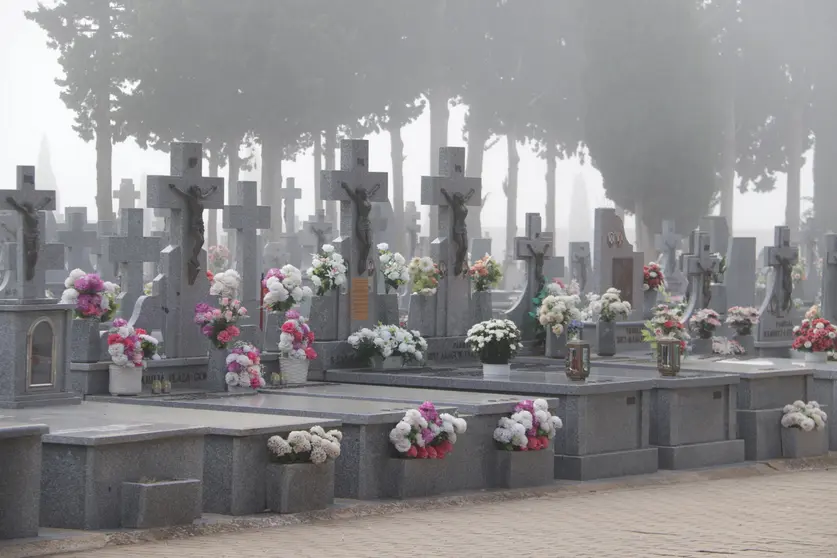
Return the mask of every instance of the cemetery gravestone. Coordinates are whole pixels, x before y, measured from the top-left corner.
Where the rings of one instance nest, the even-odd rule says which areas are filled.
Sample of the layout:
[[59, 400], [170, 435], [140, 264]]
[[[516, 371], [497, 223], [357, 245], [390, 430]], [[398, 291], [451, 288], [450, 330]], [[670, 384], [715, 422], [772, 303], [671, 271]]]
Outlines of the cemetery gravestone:
[[570, 264], [570, 268], [569, 279], [577, 282], [580, 290], [580, 295], [583, 296], [590, 291], [592, 280], [592, 271], [589, 242], [569, 242]]
[[404, 216], [406, 224], [406, 229], [408, 237], [408, 252], [406, 256], [409, 259], [418, 255], [418, 251], [419, 236], [421, 229], [420, 221], [421, 215], [416, 206], [415, 201], [408, 201], [406, 205]]
[[120, 209], [132, 209], [136, 207], [135, 202], [141, 198], [141, 194], [139, 191], [135, 190], [133, 180], [129, 179], [122, 179], [120, 185], [119, 189], [113, 192], [113, 198], [118, 200]]
[[701, 231], [708, 233], [711, 252], [719, 254], [723, 256], [727, 254], [730, 236], [730, 232], [727, 220], [724, 216], [704, 216], [700, 221], [699, 227]]
[[785, 226], [777, 226], [774, 230], [774, 245], [765, 249], [764, 264], [772, 269], [765, 297], [760, 308], [760, 317], [757, 326], [755, 344], [761, 356], [774, 357], [788, 356], [793, 338], [793, 327], [800, 321], [793, 302], [792, 268], [798, 261], [798, 247], [790, 246], [790, 229]]
[[526, 236], [515, 238], [515, 259], [526, 261], [526, 280], [524, 288], [519, 298], [513, 307], [505, 313], [505, 317], [521, 327], [523, 338], [530, 341], [535, 337], [534, 323], [528, 319], [528, 314], [532, 309], [532, 300], [544, 287], [546, 280], [544, 274], [544, 262], [552, 258], [553, 238], [551, 234], [543, 232], [540, 213], [526, 213]]
[[675, 224], [673, 221], [664, 220], [662, 223], [662, 233], [655, 236], [655, 246], [659, 254], [659, 262], [666, 280], [666, 288], [671, 294], [681, 296], [686, 293], [687, 285], [686, 279], [683, 274], [678, 265], [677, 252], [682, 240], [682, 236], [676, 233]]
[[756, 237], [733, 237], [730, 241], [726, 259], [727, 263], [727, 269], [724, 275], [724, 284], [726, 288], [727, 304], [730, 307], [738, 306], [751, 307], [756, 305], [755, 288], [756, 266]]
[[625, 236], [624, 225], [613, 208], [596, 208], [595, 213], [594, 276], [593, 291], [600, 294], [606, 292], [608, 288], [615, 288], [621, 291], [621, 298], [631, 304], [633, 310], [629, 320], [641, 318], [643, 307], [643, 275], [644, 257], [642, 253], [635, 252]]
[[439, 207], [436, 236], [431, 245], [432, 258], [437, 262], [443, 274], [436, 295], [437, 312], [436, 333], [439, 337], [463, 336], [470, 327], [471, 284], [467, 276], [468, 264], [468, 235], [466, 221], [469, 206], [479, 208], [481, 199], [481, 179], [465, 177], [465, 149], [457, 147], [440, 147], [438, 177], [422, 177], [421, 188], [421, 204]]
[[110, 240], [115, 234], [115, 222], [108, 220], [99, 220], [97, 224], [98, 243], [95, 251], [96, 261], [95, 270], [104, 281], [117, 282], [117, 276], [116, 265], [110, 258]]
[[683, 319], [688, 319], [696, 311], [706, 308], [711, 308], [722, 314], [726, 312], [726, 306], [725, 295], [718, 294], [722, 300], [713, 300], [717, 291], [713, 291], [713, 279], [720, 269], [720, 258], [711, 251], [708, 234], [695, 229], [692, 234], [690, 241], [696, 252], [684, 256], [683, 261], [689, 280], [689, 304]]
[[837, 234], [827, 234], [824, 236], [823, 249], [825, 253], [824, 260], [822, 286], [822, 309], [823, 317], [833, 323], [837, 323]]
[[474, 238], [471, 242], [471, 257], [472, 261], [479, 260], [487, 255], [491, 255], [492, 242], [490, 238]]
[[[295, 201], [301, 198], [301, 189], [295, 187], [295, 179], [290, 177], [286, 179], [286, 187], [279, 190], [279, 198], [283, 205], [283, 212], [282, 216], [285, 225], [285, 229], [290, 233], [295, 232]], [[282, 228], [281, 221], [279, 221], [279, 228], [278, 232], [282, 233]]]
[[93, 268], [90, 258], [90, 253], [98, 248], [98, 241], [96, 232], [85, 229], [87, 223], [87, 207], [68, 207], [66, 210], [68, 230], [58, 232], [58, 240], [66, 246], [68, 270], [81, 269], [86, 272], [92, 272]]
[[309, 216], [309, 220], [305, 224], [305, 230], [309, 232], [315, 243], [314, 248], [312, 252], [318, 252], [324, 244], [330, 243], [333, 239], [333, 226], [327, 219], [325, 210], [317, 208], [315, 216]]
[[146, 262], [156, 262], [160, 255], [162, 240], [158, 237], [144, 237], [143, 232], [143, 225], [144, 209], [121, 209], [120, 214], [120, 236], [115, 236], [109, 239], [109, 259], [118, 264], [119, 281], [122, 291], [118, 298], [119, 306], [118, 315], [126, 319], [130, 319], [134, 311], [137, 299], [143, 295], [144, 282], [142, 266]]

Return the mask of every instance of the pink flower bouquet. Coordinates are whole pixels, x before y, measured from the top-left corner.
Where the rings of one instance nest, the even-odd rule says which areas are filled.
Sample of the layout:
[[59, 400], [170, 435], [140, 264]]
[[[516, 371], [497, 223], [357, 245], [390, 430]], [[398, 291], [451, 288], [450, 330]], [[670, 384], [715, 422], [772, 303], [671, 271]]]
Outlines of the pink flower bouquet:
[[557, 430], [563, 426], [560, 418], [550, 413], [546, 400], [542, 399], [524, 400], [515, 407], [514, 412], [511, 416], [501, 418], [497, 428], [494, 432], [493, 437], [500, 449], [510, 451], [530, 451], [546, 449], [549, 447], [549, 442], [556, 434]]
[[240, 329], [234, 324], [243, 316], [247, 314], [246, 308], [241, 305], [240, 301], [225, 297], [220, 300], [220, 308], [215, 308], [203, 303], [196, 304], [194, 322], [201, 327], [201, 331], [213, 344], [216, 348], [223, 349], [231, 342], [240, 335]]
[[141, 367], [143, 359], [143, 350], [141, 345], [142, 341], [136, 332], [133, 327], [129, 326], [126, 320], [119, 318], [113, 321], [113, 327], [109, 330], [108, 341], [108, 351], [115, 365], [124, 367], [132, 365], [135, 367]]
[[391, 442], [401, 457], [423, 459], [442, 459], [452, 451], [458, 435], [466, 431], [467, 425], [464, 419], [445, 413], [439, 414], [431, 402], [425, 402], [417, 409], [412, 409], [407, 412], [404, 417], [391, 431], [389, 437]]
[[111, 304], [115, 304], [114, 297], [105, 296], [109, 293], [114, 293], [117, 287], [113, 284], [105, 282], [95, 273], [88, 274], [80, 269], [74, 269], [65, 281], [65, 290], [62, 294], [61, 304], [75, 304], [75, 317], [81, 319], [96, 318], [101, 319], [105, 316], [112, 317]]
[[231, 386], [248, 387], [255, 389], [265, 386], [265, 382], [262, 376], [262, 366], [260, 362], [260, 352], [257, 348], [250, 344], [245, 342], [237, 342], [226, 359], [227, 367], [227, 373], [225, 377], [226, 383]]
[[317, 354], [312, 345], [315, 339], [314, 333], [308, 325], [304, 317], [294, 310], [289, 310], [285, 315], [287, 319], [281, 327], [280, 340], [278, 346], [280, 353], [282, 357], [303, 360], [313, 360], [317, 358]]

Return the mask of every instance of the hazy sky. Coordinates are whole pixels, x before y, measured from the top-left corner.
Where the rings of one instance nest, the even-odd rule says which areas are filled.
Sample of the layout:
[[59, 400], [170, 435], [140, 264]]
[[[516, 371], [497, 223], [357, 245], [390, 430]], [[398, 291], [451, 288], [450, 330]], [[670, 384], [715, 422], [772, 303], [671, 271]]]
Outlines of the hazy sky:
[[[61, 72], [55, 51], [47, 49], [44, 34], [37, 25], [24, 19], [23, 10], [35, 8], [38, 0], [0, 0], [0, 160], [0, 182], [4, 188], [14, 188], [15, 165], [35, 165], [42, 137], [47, 136], [51, 146], [52, 166], [61, 191], [62, 205], [89, 205], [91, 217], [95, 216], [95, 150], [93, 144], [81, 141], [71, 129], [73, 115], [59, 98], [59, 89], [53, 81]], [[775, 192], [768, 194], [736, 194], [734, 228], [761, 229], [784, 223], [785, 180], [783, 176]], [[406, 159], [404, 163], [405, 200], [419, 200], [420, 177], [429, 173], [429, 119], [426, 114], [403, 130]], [[138, 185], [142, 174], [168, 174], [168, 155], [152, 151], [143, 151], [132, 140], [114, 147], [113, 182], [117, 187], [121, 178], [133, 178]], [[520, 195], [518, 203], [518, 225], [522, 230], [525, 212], [543, 212], [545, 163], [539, 159], [525, 146], [520, 146]], [[492, 221], [505, 223], [505, 203], [501, 183], [506, 174], [506, 143], [502, 140], [486, 153], [483, 171], [483, 191], [491, 193], [483, 215]], [[568, 205], [573, 178], [579, 171], [583, 172], [589, 188], [591, 209], [606, 204], [599, 173], [590, 167], [581, 168], [576, 162], [564, 162], [558, 166], [558, 226], [566, 225], [569, 211]], [[313, 212], [313, 160], [310, 151], [283, 165], [284, 177], [296, 177], [296, 186], [303, 189], [303, 199], [297, 204], [297, 212], [303, 219]], [[390, 172], [389, 139], [385, 133], [370, 137], [370, 170]], [[449, 143], [454, 146], [465, 146], [461, 132], [465, 109], [459, 106], [451, 111]], [[803, 195], [811, 195], [812, 188], [810, 161], [803, 172]], [[258, 180], [258, 173], [242, 175], [242, 179]]]

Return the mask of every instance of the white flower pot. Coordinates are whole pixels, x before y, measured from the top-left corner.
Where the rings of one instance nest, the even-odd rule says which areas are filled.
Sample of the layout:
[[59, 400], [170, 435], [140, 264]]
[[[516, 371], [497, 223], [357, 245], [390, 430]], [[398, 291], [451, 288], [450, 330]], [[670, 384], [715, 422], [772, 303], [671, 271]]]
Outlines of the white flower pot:
[[306, 359], [280, 358], [280, 369], [284, 383], [289, 384], [298, 384], [307, 382], [309, 363], [310, 362]]
[[483, 377], [488, 378], [508, 378], [511, 371], [510, 363], [502, 364], [490, 364], [482, 363], [483, 373]]
[[109, 391], [111, 395], [139, 395], [142, 391], [142, 367], [136, 367], [132, 365], [126, 366], [119, 366], [114, 364], [110, 364], [109, 369]]
[[810, 363], [826, 363], [828, 356], [826, 352], [804, 352], [804, 358], [805, 362]]

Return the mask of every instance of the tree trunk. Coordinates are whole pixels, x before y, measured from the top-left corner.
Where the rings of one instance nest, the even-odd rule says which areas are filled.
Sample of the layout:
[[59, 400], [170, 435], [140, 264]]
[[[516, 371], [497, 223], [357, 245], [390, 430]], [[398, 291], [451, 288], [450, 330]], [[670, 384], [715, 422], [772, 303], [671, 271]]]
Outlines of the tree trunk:
[[[404, 146], [399, 123], [395, 123], [389, 129], [391, 148], [392, 176], [392, 200], [395, 224], [393, 228], [395, 232], [395, 246], [390, 249], [403, 253], [406, 245], [406, 229], [404, 219], [403, 163], [404, 159]], [[394, 239], [385, 239], [388, 241]]]
[[111, 79], [109, 71], [112, 67], [108, 63], [112, 58], [112, 23], [110, 19], [110, 9], [106, 9], [104, 15], [99, 18], [99, 29], [96, 34], [99, 56], [104, 59], [100, 71], [96, 77], [97, 84], [94, 93], [94, 101], [93, 118], [95, 123], [97, 192], [96, 201], [98, 220], [114, 220], [112, 190], [112, 162], [113, 140], [111, 121], [110, 85]]
[[729, 90], [726, 95], [723, 118], [724, 130], [722, 141], [722, 165], [719, 173], [720, 207], [720, 215], [726, 218], [731, 234], [734, 230], [734, 191], [736, 155], [736, 128], [734, 84], [734, 79], [729, 79]]
[[517, 142], [515, 130], [511, 130], [506, 134], [508, 157], [508, 172], [507, 191], [506, 244], [505, 261], [510, 265], [514, 255], [514, 239], [517, 234], [516, 213], [517, 215], [517, 196], [519, 157], [517, 149]]
[[[473, 109], [470, 108], [467, 147], [466, 177], [481, 178], [482, 173], [485, 148], [488, 138], [488, 131], [476, 123], [473, 117]], [[466, 222], [469, 233], [474, 237], [482, 238], [483, 234], [481, 215], [483, 208], [482, 205], [479, 209], [475, 207], [470, 210]], [[482, 192], [483, 198], [485, 198], [486, 193]]]
[[[207, 235], [205, 244], [207, 248], [218, 244], [217, 226], [218, 222], [218, 209], [210, 209], [208, 217], [207, 230]], [[220, 155], [219, 150], [210, 150], [209, 159], [209, 167], [208, 171], [210, 177], [217, 177], [220, 165]]]
[[803, 103], [797, 101], [792, 108], [791, 120], [789, 128], [790, 137], [787, 138], [788, 154], [787, 188], [786, 199], [785, 223], [790, 229], [792, 241], [798, 242], [800, 238], [801, 173], [804, 160], [803, 152], [806, 132], [804, 125], [804, 115], [805, 107]]
[[[438, 176], [439, 170], [439, 151], [441, 147], [447, 146], [448, 140], [449, 104], [450, 95], [449, 88], [441, 86], [430, 90], [428, 94], [428, 102], [430, 113], [430, 176]], [[430, 229], [429, 233], [432, 238], [438, 235], [439, 231], [438, 224], [438, 206], [430, 206]]]
[[547, 168], [545, 176], [546, 184], [546, 231], [555, 235], [556, 231], [556, 185], [557, 147], [553, 142], [548, 142], [545, 155]]
[[653, 249], [650, 242], [650, 238], [649, 229], [645, 221], [645, 217], [646, 213], [643, 200], [637, 199], [634, 204], [635, 228], [635, 251], [644, 253], [644, 262], [653, 261], [655, 258], [652, 253]]
[[315, 174], [314, 181], [315, 186], [314, 207], [314, 213], [315, 215], [317, 210], [322, 208], [321, 176], [322, 168], [322, 131], [317, 131], [313, 133], [313, 144], [314, 174]]
[[266, 134], [261, 139], [262, 146], [261, 155], [262, 159], [261, 178], [261, 204], [271, 208], [271, 226], [267, 234], [268, 240], [276, 242], [283, 231], [282, 204], [277, 192], [282, 186], [282, 156], [274, 134]]
[[[325, 135], [324, 151], [325, 159], [325, 170], [337, 170], [335, 161], [337, 145], [337, 134], [336, 130], [326, 130]], [[329, 221], [338, 229], [340, 223], [336, 201], [328, 200], [324, 202], [326, 209], [326, 215]]]

